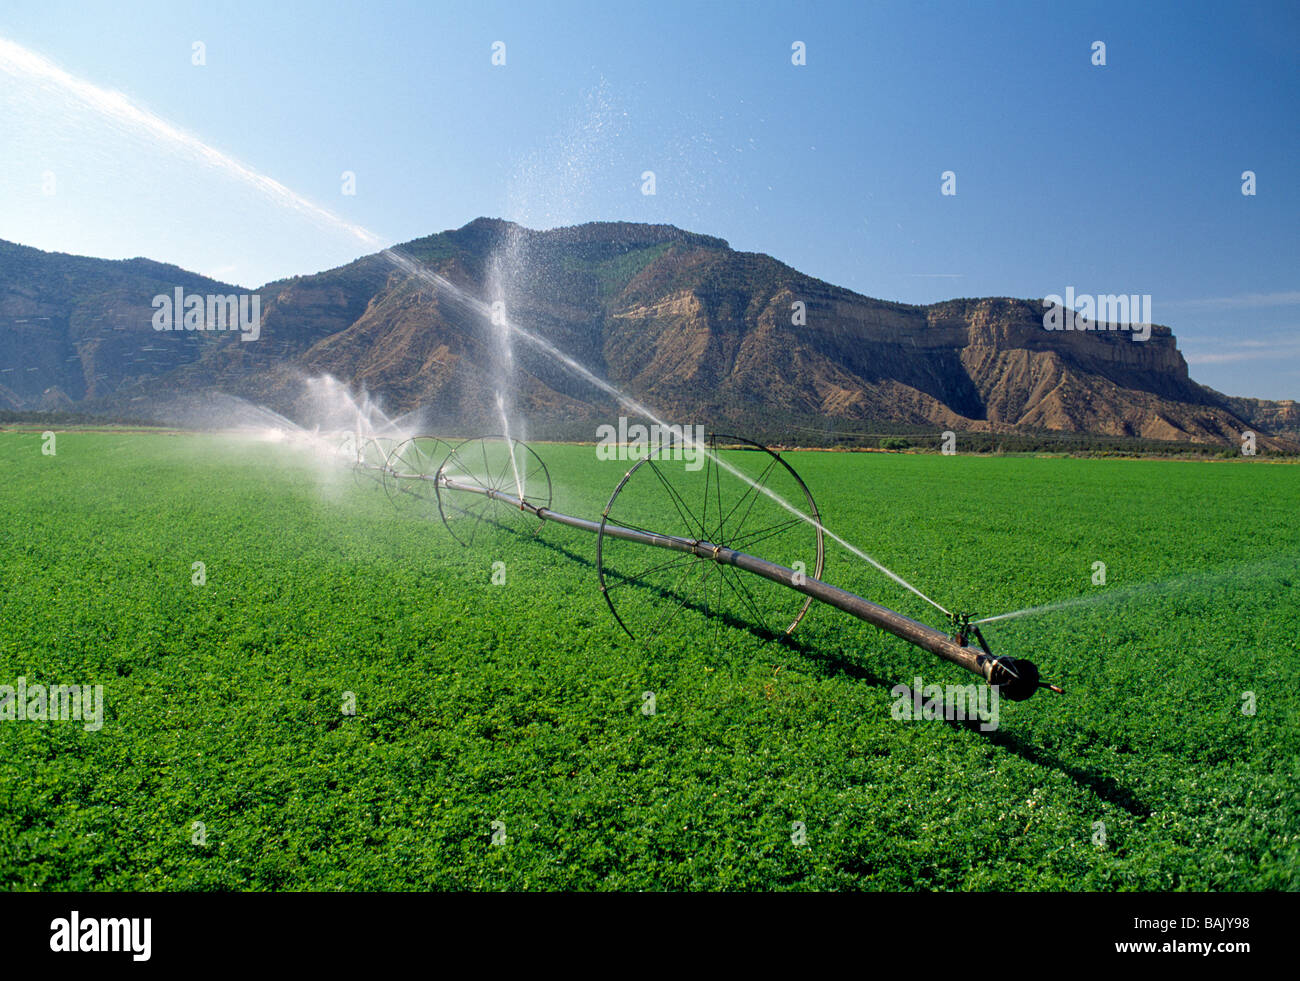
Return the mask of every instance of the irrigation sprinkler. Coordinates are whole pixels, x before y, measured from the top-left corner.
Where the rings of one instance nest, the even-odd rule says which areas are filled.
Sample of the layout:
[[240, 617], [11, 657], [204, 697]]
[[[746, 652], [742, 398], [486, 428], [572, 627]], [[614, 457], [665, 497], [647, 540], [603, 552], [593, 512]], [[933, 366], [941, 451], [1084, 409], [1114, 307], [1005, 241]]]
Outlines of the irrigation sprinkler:
[[[1037, 665], [1026, 659], [994, 655], [969, 613], [950, 614], [951, 635], [822, 580], [825, 562], [824, 528], [811, 492], [787, 460], [760, 444], [736, 436], [710, 435], [704, 447], [679, 443], [644, 454], [622, 477], [597, 521], [552, 510], [550, 473], [537, 453], [524, 442], [502, 436], [477, 437], [452, 446], [435, 436], [417, 436], [400, 443], [347, 433], [339, 450], [362, 479], [379, 480], [397, 507], [433, 502], [452, 537], [467, 547], [487, 528], [506, 526], [535, 534], [547, 521], [596, 534], [599, 587], [618, 625], [634, 639], [653, 641], [689, 606], [716, 615], [733, 615], [772, 637], [792, 634], [814, 600], [836, 608], [977, 675], [1012, 701], [1028, 699], [1040, 688], [1063, 690], [1040, 679]], [[751, 554], [758, 545], [781, 562]]]

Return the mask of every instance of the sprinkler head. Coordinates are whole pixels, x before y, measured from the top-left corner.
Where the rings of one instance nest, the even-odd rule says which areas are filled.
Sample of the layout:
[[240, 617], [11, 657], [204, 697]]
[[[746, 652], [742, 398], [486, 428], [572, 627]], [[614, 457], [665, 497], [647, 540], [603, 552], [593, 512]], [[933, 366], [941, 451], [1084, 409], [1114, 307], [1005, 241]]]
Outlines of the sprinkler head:
[[953, 640], [961, 646], [968, 646], [972, 633], [972, 614], [964, 612], [949, 613], [950, 622], [953, 628]]

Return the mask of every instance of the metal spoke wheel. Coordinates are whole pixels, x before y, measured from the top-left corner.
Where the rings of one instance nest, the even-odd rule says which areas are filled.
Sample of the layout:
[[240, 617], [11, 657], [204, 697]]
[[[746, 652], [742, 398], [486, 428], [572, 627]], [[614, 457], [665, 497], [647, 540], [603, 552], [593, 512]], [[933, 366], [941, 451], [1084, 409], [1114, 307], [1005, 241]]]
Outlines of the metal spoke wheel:
[[356, 460], [353, 471], [357, 484], [363, 487], [374, 487], [382, 484], [384, 471], [387, 467], [389, 455], [397, 443], [393, 438], [382, 436], [363, 436], [356, 441]]
[[[524, 442], [502, 436], [489, 436], [466, 440], [452, 449], [441, 466], [441, 477], [435, 484], [439, 511], [449, 532], [466, 547], [486, 535], [505, 530], [535, 534], [543, 522], [534, 514], [519, 507], [519, 499], [535, 508], [550, 508], [552, 495], [549, 473], [541, 458]], [[498, 494], [510, 500], [504, 500], [491, 494]]]
[[633, 466], [616, 488], [603, 512], [597, 544], [597, 563], [601, 590], [619, 624], [635, 639], [651, 643], [683, 618], [694, 615], [713, 616], [715, 635], [720, 622], [747, 625], [768, 636], [790, 635], [813, 600], [784, 586], [692, 553], [658, 548], [618, 538], [610, 530], [616, 526], [729, 548], [761, 557], [791, 569], [795, 575], [821, 578], [825, 555], [823, 530], [814, 500], [799, 475], [776, 453], [741, 437], [712, 434], [701, 449], [680, 442], [659, 448]]
[[386, 468], [383, 472], [383, 484], [391, 502], [398, 510], [413, 513], [430, 513], [437, 505], [437, 480], [439, 469], [451, 450], [451, 446], [442, 439], [432, 436], [416, 436], [397, 444], [389, 455]]

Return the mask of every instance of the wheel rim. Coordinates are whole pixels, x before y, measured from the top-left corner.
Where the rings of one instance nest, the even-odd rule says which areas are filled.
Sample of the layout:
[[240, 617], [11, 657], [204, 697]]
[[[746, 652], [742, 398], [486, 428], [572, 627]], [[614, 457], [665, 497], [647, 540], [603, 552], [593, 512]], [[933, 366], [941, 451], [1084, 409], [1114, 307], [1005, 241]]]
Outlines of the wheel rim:
[[543, 522], [534, 514], [498, 499], [448, 486], [447, 480], [519, 498], [518, 484], [522, 484], [522, 500], [534, 508], [550, 508], [552, 491], [549, 473], [541, 458], [524, 442], [502, 436], [490, 436], [464, 440], [449, 452], [439, 471], [441, 478], [435, 484], [439, 512], [448, 530], [461, 544], [469, 546], [486, 534], [502, 531], [535, 534]]
[[392, 438], [380, 436], [375, 437], [363, 436], [357, 444], [356, 460], [353, 469], [354, 477], [358, 486], [369, 488], [382, 485], [384, 473], [388, 465], [388, 458], [396, 443]]
[[399, 511], [422, 512], [436, 507], [436, 479], [441, 466], [452, 447], [443, 440], [433, 436], [416, 436], [397, 444], [389, 455], [387, 465], [383, 473], [383, 484], [390, 500]]
[[637, 462], [620, 481], [603, 512], [597, 544], [597, 564], [601, 590], [618, 624], [634, 639], [653, 643], [688, 609], [713, 620], [714, 635], [723, 621], [748, 626], [767, 636], [788, 636], [804, 617], [813, 599], [696, 554], [663, 550], [607, 535], [610, 524], [709, 543], [760, 556], [819, 579], [825, 564], [824, 536], [816, 504], [802, 479], [782, 456], [752, 441], [724, 434], [709, 435], [702, 465], [692, 472], [688, 448], [679, 444], [664, 447]]

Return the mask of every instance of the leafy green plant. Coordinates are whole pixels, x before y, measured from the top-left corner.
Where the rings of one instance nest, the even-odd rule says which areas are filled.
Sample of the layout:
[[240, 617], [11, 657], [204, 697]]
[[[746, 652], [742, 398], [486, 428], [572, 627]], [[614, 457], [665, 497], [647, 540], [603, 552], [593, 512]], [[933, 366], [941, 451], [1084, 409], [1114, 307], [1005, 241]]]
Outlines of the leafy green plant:
[[[814, 607], [788, 646], [772, 642], [683, 612], [652, 650], [631, 644], [611, 620], [595, 584], [592, 536], [558, 527], [462, 549], [432, 515], [395, 514], [382, 489], [330, 480], [280, 447], [195, 435], [62, 432], [56, 457], [43, 457], [38, 433], [0, 433], [4, 520], [0, 525], [0, 685], [17, 679], [104, 686], [106, 724], [96, 733], [67, 722], [0, 722], [0, 889], [1295, 889], [1300, 870], [1298, 641], [1290, 629], [1300, 571], [1300, 468], [1288, 465], [791, 452], [829, 527], [952, 608], [990, 615], [1072, 599], [1080, 604], [987, 625], [994, 651], [1032, 657], [1068, 694], [1003, 704], [996, 732], [891, 718], [894, 684], [968, 682], [966, 674], [836, 611]], [[539, 446], [556, 480], [556, 509], [598, 515], [626, 464], [598, 461], [591, 446]], [[824, 578], [931, 623], [934, 611], [847, 552], [832, 546]], [[206, 585], [192, 585], [193, 562], [205, 562]], [[506, 585], [490, 581], [496, 560], [506, 562]], [[655, 692], [655, 713], [643, 713], [643, 692]]]

